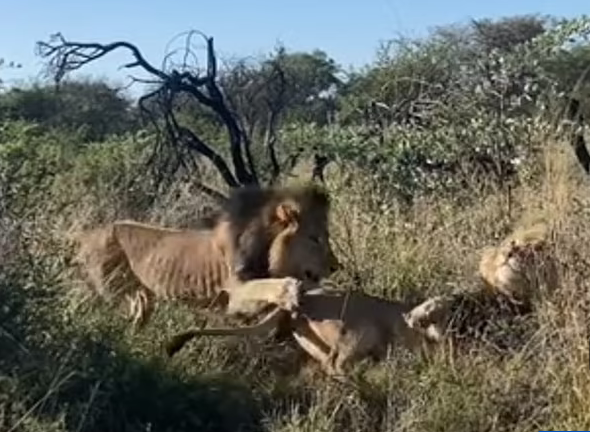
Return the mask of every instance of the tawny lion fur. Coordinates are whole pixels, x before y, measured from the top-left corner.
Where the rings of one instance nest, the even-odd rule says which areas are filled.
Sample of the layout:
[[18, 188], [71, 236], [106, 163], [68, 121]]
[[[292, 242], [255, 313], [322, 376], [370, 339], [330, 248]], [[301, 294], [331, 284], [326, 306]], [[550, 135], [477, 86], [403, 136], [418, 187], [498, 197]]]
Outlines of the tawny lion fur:
[[479, 272], [485, 287], [474, 291], [466, 291], [432, 297], [413, 308], [405, 317], [409, 326], [425, 334], [429, 339], [440, 342], [451, 333], [460, 338], [477, 338], [488, 331], [495, 322], [501, 319], [516, 319], [529, 315], [533, 310], [532, 301], [544, 287], [550, 293], [559, 283], [557, 263], [549, 242], [549, 226], [542, 221], [530, 226], [516, 230], [508, 236], [498, 245], [484, 249], [479, 265]]
[[549, 229], [546, 223], [538, 223], [526, 228], [518, 229], [501, 242], [498, 246], [484, 248], [479, 265], [479, 272], [484, 282], [489, 289], [496, 291], [518, 302], [527, 302], [537, 295], [542, 288], [550, 292], [556, 288], [559, 282], [557, 262], [549, 240]]
[[[331, 375], [342, 375], [350, 364], [367, 357], [377, 360], [384, 358], [390, 345], [407, 347], [407, 349], [420, 351], [428, 345], [430, 341], [425, 333], [414, 329], [407, 325], [404, 315], [411, 310], [410, 306], [400, 301], [388, 300], [376, 297], [357, 291], [348, 292], [331, 290], [308, 290], [300, 296], [296, 316], [291, 319], [292, 334], [298, 343], [309, 355], [320, 363], [325, 371]], [[249, 336], [266, 333], [273, 329], [286, 313], [294, 312], [278, 308], [271, 312], [257, 325], [238, 328], [191, 329], [173, 336], [166, 346], [167, 354], [171, 356], [183, 347], [192, 338], [205, 335], [216, 336], [227, 336], [234, 335]]]
[[[88, 283], [100, 295], [110, 295], [127, 298], [134, 325], [142, 327], [153, 312], [155, 298], [188, 300], [197, 307], [207, 306], [215, 300], [225, 307], [229, 300], [221, 294], [240, 289], [240, 284], [249, 279], [282, 278], [289, 276], [302, 280], [317, 281], [330, 275], [339, 265], [330, 245], [328, 227], [329, 201], [326, 192], [314, 186], [293, 188], [246, 189], [233, 192], [228, 205], [210, 224], [199, 229], [177, 229], [160, 227], [132, 221], [119, 221], [82, 233], [77, 261], [82, 265]], [[285, 280], [282, 285], [275, 285], [286, 289], [291, 283]], [[240, 306], [234, 301], [232, 311], [237, 312]]]
[[[249, 336], [268, 332], [277, 326], [287, 313], [295, 311], [296, 317], [289, 317], [292, 334], [302, 349], [319, 362], [328, 374], [343, 374], [346, 366], [367, 356], [377, 360], [383, 358], [389, 345], [398, 344], [413, 350], [420, 350], [443, 342], [449, 335], [449, 331], [459, 339], [477, 339], [492, 330], [496, 321], [528, 316], [532, 311], [529, 303], [514, 302], [514, 293], [523, 287], [523, 280], [514, 278], [510, 280], [508, 296], [504, 291], [485, 288], [473, 292], [467, 291], [432, 297], [415, 306], [399, 301], [381, 299], [358, 291], [348, 293], [340, 291], [308, 290], [298, 298], [299, 308], [272, 311], [257, 325], [235, 328], [190, 329], [174, 335], [165, 347], [170, 357], [196, 336], [229, 336], [234, 335]], [[516, 240], [516, 246], [527, 248], [533, 242], [527, 237], [518, 235], [509, 238], [508, 242]], [[516, 255], [516, 259], [527, 259], [528, 255]], [[245, 297], [255, 290], [243, 291]], [[513, 250], [515, 244], [507, 243]], [[534, 265], [529, 260], [523, 264]], [[500, 267], [506, 264], [500, 261]]]

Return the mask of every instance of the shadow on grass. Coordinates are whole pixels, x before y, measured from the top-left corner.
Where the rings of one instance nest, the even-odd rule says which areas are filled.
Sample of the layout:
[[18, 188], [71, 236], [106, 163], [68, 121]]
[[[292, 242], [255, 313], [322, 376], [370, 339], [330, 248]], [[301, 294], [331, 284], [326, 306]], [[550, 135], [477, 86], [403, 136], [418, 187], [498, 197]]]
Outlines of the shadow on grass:
[[88, 334], [70, 325], [66, 326], [44, 308], [51, 307], [51, 297], [41, 290], [27, 290], [5, 278], [0, 285], [0, 402], [0, 431], [53, 431], [215, 431], [260, 430], [261, 408], [252, 391], [245, 385], [213, 375], [187, 377], [169, 367], [158, 357], [144, 359], [127, 352], [112, 335]]

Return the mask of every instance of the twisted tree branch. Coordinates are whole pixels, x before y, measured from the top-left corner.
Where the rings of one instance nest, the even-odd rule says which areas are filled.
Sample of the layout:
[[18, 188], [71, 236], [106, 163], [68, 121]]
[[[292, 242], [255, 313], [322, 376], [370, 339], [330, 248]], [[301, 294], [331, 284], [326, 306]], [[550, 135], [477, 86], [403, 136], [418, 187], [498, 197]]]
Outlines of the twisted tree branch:
[[[174, 170], [183, 165], [187, 166], [188, 161], [183, 158], [182, 149], [204, 156], [215, 168], [228, 186], [233, 187], [259, 183], [258, 177], [250, 150], [250, 140], [228, 107], [224, 96], [217, 84], [217, 61], [212, 38], [202, 35], [206, 42], [207, 56], [207, 66], [204, 73], [195, 72], [196, 68], [189, 69], [187, 63], [190, 56], [186, 52], [180, 70], [176, 68], [166, 71], [148, 62], [137, 47], [129, 42], [119, 41], [106, 44], [70, 41], [59, 33], [51, 36], [48, 42], [41, 41], [37, 43], [37, 54], [47, 60], [46, 69], [58, 85], [70, 72], [78, 70], [116, 50], [126, 50], [131, 54], [132, 60], [122, 66], [125, 68], [142, 70], [150, 75], [149, 82], [157, 87], [139, 99], [139, 108], [142, 115], [155, 129], [158, 137], [153, 154], [148, 160], [151, 165], [158, 158], [170, 161], [170, 157], [175, 155], [176, 162], [172, 163]], [[214, 112], [224, 124], [229, 137], [229, 153], [231, 157], [231, 165], [210, 145], [201, 138], [197, 132], [179, 124], [175, 114], [175, 103], [181, 95], [186, 95]], [[222, 194], [207, 186], [201, 185], [200, 189], [217, 198]], [[185, 46], [188, 52], [190, 39], [196, 32], [189, 32]]]

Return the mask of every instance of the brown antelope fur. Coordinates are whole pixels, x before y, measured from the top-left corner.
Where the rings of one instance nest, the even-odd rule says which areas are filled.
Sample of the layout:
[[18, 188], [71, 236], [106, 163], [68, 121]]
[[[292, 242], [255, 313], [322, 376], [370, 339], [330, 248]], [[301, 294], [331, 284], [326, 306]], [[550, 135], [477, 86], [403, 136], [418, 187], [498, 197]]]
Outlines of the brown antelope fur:
[[[428, 346], [429, 342], [422, 332], [417, 331], [408, 326], [404, 317], [411, 308], [402, 302], [375, 297], [359, 291], [309, 290], [299, 296], [299, 306], [291, 318], [291, 330], [296, 341], [311, 357], [318, 361], [329, 375], [343, 375], [348, 365], [367, 357], [377, 361], [385, 357], [389, 345], [397, 345], [418, 351]], [[285, 315], [293, 312], [277, 307], [256, 325], [238, 328], [189, 329], [172, 337], [166, 346], [167, 355], [172, 356], [194, 337], [209, 335], [214, 336], [229, 336], [233, 335], [248, 336], [267, 333], [272, 330]]]
[[[293, 277], [302, 280], [317, 281], [329, 275], [340, 266], [330, 246], [328, 227], [329, 200], [326, 192], [315, 185], [302, 187], [260, 189], [251, 187], [233, 191], [225, 208], [209, 222], [196, 229], [172, 229], [131, 221], [118, 221], [83, 233], [79, 238], [79, 252], [76, 260], [82, 265], [89, 284], [100, 295], [122, 296], [127, 299], [135, 327], [142, 327], [152, 314], [155, 299], [179, 299], [187, 301], [200, 308], [215, 302], [218, 306], [227, 307], [229, 294], [247, 280], [253, 279]], [[276, 288], [287, 289], [293, 282], [287, 279], [281, 284], [268, 285]], [[239, 306], [234, 302], [232, 311], [239, 311]]]
[[496, 335], [498, 328], [497, 323], [507, 320], [517, 323], [531, 312], [531, 308], [526, 305], [514, 303], [504, 296], [488, 290], [466, 291], [433, 297], [415, 306], [399, 301], [382, 299], [357, 291], [350, 292], [347, 300], [345, 291], [307, 290], [295, 301], [282, 303], [298, 305], [293, 308], [276, 308], [257, 324], [250, 326], [231, 328], [191, 329], [176, 334], [166, 344], [166, 352], [171, 357], [193, 338], [200, 336], [250, 336], [268, 333], [287, 319], [294, 338], [303, 350], [320, 363], [329, 375], [345, 373], [346, 366], [367, 357], [377, 360], [383, 359], [389, 345], [400, 345], [413, 351], [423, 353], [447, 340], [451, 336], [455, 342], [466, 342], [470, 347], [472, 342], [485, 341], [486, 346], [493, 342], [496, 352], [509, 351], [514, 347], [522, 346], [523, 341], [518, 334], [514, 338], [501, 334]]

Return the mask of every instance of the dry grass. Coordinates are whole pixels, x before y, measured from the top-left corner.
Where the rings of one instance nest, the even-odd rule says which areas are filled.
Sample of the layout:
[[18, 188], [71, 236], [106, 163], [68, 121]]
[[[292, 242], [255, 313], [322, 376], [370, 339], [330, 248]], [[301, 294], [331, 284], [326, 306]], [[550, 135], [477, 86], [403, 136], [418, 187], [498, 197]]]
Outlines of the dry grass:
[[[56, 247], [46, 243], [51, 256], [37, 260], [33, 269], [14, 262], [15, 274], [7, 272], [0, 287], [0, 300], [4, 304], [0, 317], [0, 351], [10, 353], [0, 360], [0, 429], [30, 431], [144, 431], [233, 430], [306, 431], [493, 431], [582, 430], [590, 428], [590, 380], [587, 306], [590, 247], [589, 188], [565, 146], [553, 145], [546, 148], [542, 180], [512, 191], [512, 206], [508, 215], [506, 195], [498, 193], [476, 198], [473, 203], [459, 205], [443, 198], [418, 203], [411, 215], [403, 215], [394, 208], [368, 213], [373, 197], [362, 180], [345, 185], [334, 175], [328, 183], [334, 195], [333, 239], [336, 251], [348, 269], [339, 278], [345, 283], [361, 277], [364, 290], [387, 296], [408, 297], [440, 293], [476, 283], [478, 251], [513, 226], [542, 216], [554, 226], [563, 284], [557, 292], [539, 302], [536, 319], [539, 324], [529, 343], [508, 355], [498, 355], [493, 349], [478, 345], [468, 352], [453, 352], [445, 345], [432, 359], [420, 359], [399, 351], [379, 365], [360, 364], [354, 371], [348, 384], [335, 383], [321, 375], [312, 362], [299, 371], [301, 356], [294, 346], [275, 347], [263, 340], [203, 339], [194, 342], [170, 362], [163, 357], [160, 346], [167, 336], [194, 320], [188, 310], [176, 305], [162, 305], [144, 332], [133, 335], [121, 317], [105, 306], [73, 310], [68, 292], [74, 281], [63, 277], [64, 266], [56, 262]], [[163, 201], [149, 218], [163, 223], [190, 224], [189, 211], [200, 204], [181, 191], [179, 199]]]

